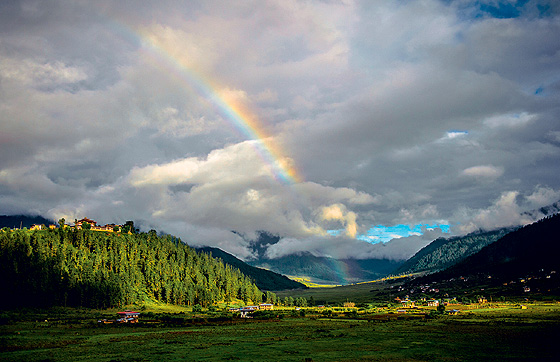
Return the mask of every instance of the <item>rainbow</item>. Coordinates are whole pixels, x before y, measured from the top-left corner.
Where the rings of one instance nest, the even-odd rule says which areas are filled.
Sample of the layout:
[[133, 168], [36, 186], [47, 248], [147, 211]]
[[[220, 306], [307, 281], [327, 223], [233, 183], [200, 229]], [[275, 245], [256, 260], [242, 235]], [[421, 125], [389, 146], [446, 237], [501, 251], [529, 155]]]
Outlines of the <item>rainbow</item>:
[[250, 141], [259, 156], [268, 167], [271, 173], [276, 180], [288, 185], [301, 182], [303, 179], [291, 160], [281, 148], [267, 132], [264, 126], [246, 104], [220, 91], [221, 87], [202, 75], [202, 72], [197, 72], [185, 61], [162, 43], [152, 36], [136, 31], [120, 22], [121, 32], [125, 26], [124, 31], [134, 36], [135, 43], [140, 42], [142, 52], [146, 54], [164, 70], [183, 82], [188, 87], [192, 89], [198, 94], [212, 103], [220, 113], [240, 135]]

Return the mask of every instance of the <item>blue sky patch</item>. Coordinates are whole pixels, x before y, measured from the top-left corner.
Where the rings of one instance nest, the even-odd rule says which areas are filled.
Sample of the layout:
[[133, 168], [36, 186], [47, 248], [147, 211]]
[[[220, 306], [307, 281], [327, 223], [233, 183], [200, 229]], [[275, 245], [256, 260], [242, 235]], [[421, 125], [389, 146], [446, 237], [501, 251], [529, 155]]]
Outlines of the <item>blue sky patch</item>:
[[372, 243], [385, 243], [393, 239], [423, 234], [425, 230], [440, 228], [445, 233], [449, 233], [450, 225], [446, 224], [421, 224], [413, 225], [399, 224], [392, 226], [377, 225], [369, 229], [366, 233], [359, 235], [355, 238]]
[[528, 0], [524, 0], [513, 3], [505, 1], [494, 4], [489, 4], [479, 3], [479, 9], [484, 15], [488, 15], [495, 18], [506, 19], [519, 17], [521, 13], [521, 8], [526, 4]]

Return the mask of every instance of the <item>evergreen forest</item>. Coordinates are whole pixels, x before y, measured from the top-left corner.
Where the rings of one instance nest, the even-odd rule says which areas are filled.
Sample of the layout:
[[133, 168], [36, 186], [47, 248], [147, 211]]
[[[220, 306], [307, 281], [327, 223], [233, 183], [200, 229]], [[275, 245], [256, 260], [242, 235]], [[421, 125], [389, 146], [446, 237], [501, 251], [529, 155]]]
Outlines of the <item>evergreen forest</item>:
[[[260, 303], [264, 295], [251, 280], [237, 269], [225, 264], [205, 253], [198, 253], [179, 239], [170, 235], [158, 236], [155, 230], [145, 233], [112, 233], [64, 227], [45, 230], [14, 230], [5, 228], [0, 231], [0, 286], [3, 296], [0, 300], [0, 308], [6, 308], [26, 306], [35, 307], [62, 306], [106, 308], [153, 300], [171, 304], [208, 306], [219, 301], [242, 300], [246, 303]], [[266, 293], [264, 298], [274, 293]]]
[[511, 227], [488, 231], [480, 231], [471, 233], [466, 235], [449, 238], [438, 238], [420, 250], [412, 257], [391, 274], [395, 275], [422, 272], [427, 272], [431, 273], [443, 270], [455, 264], [476, 253], [486, 246], [495, 242], [509, 233], [514, 231], [517, 228]]

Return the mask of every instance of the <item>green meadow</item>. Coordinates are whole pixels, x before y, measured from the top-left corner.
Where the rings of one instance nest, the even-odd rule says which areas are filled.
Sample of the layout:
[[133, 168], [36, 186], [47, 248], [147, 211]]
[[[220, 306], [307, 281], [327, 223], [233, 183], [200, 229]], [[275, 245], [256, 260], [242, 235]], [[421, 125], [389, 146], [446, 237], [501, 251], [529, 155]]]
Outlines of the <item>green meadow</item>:
[[258, 314], [252, 319], [240, 319], [224, 309], [195, 313], [185, 308], [154, 306], [145, 308], [138, 324], [109, 324], [97, 323], [101, 318], [115, 318], [116, 310], [99, 310], [62, 308], [0, 312], [0, 360], [5, 361], [489, 361], [556, 361], [560, 356], [557, 343], [560, 336], [560, 303], [532, 303], [525, 309], [514, 303], [458, 306], [461, 311], [458, 315], [428, 315], [433, 308], [422, 308], [402, 314], [391, 308], [332, 308], [282, 309]]

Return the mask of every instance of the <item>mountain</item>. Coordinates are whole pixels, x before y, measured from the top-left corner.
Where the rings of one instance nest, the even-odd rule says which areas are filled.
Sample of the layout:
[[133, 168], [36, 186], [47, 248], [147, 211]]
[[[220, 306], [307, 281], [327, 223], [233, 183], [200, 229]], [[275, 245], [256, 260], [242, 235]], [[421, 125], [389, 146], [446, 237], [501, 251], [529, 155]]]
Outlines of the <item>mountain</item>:
[[43, 224], [48, 226], [50, 224], [55, 224], [55, 222], [51, 220], [46, 219], [41, 216], [17, 215], [0, 215], [0, 228], [8, 227], [9, 228], [29, 228], [35, 224], [39, 225]]
[[495, 279], [515, 279], [531, 273], [536, 273], [542, 270], [547, 271], [560, 269], [560, 260], [557, 255], [560, 248], [560, 213], [521, 228], [506, 235], [497, 241], [483, 248], [479, 252], [472, 255], [457, 264], [452, 266], [445, 270], [423, 278], [424, 281], [440, 280], [472, 275], [488, 275]]
[[305, 278], [322, 283], [339, 284], [346, 284], [374, 280], [385, 276], [400, 265], [401, 261], [396, 261], [385, 259], [367, 259], [363, 260], [353, 259], [336, 259], [329, 257], [322, 257], [316, 256], [308, 252], [305, 252], [297, 254], [293, 254], [274, 259], [262, 258], [249, 262], [253, 265], [269, 269], [287, 275]]
[[218, 248], [208, 247], [201, 247], [196, 250], [210, 254], [212, 257], [221, 259], [224, 263], [240, 270], [244, 274], [252, 279], [259, 289], [267, 291], [277, 291], [281, 290], [306, 288], [305, 285], [290, 279], [283, 275], [267, 270], [249, 265], [236, 257]]
[[560, 213], [560, 201], [558, 201], [554, 203], [540, 208], [524, 212], [523, 215], [529, 216], [530, 217], [534, 220], [538, 220], [544, 217], [553, 215], [559, 213]]
[[397, 269], [391, 273], [395, 275], [422, 272], [433, 273], [447, 268], [463, 260], [469, 256], [476, 253], [484, 247], [498, 240], [508, 233], [513, 231], [517, 228], [503, 228], [493, 231], [480, 231], [457, 237], [447, 238], [438, 238], [420, 250]]
[[397, 261], [386, 259], [337, 259], [330, 257], [316, 256], [309, 252], [303, 252], [295, 254], [286, 255], [281, 257], [272, 259], [267, 256], [266, 252], [269, 246], [276, 244], [280, 241], [280, 237], [266, 232], [260, 232], [258, 238], [250, 243], [253, 253], [257, 258], [248, 262], [250, 265], [261, 268], [271, 270], [280, 274], [304, 278], [320, 284], [346, 284], [373, 280], [386, 276], [392, 271], [399, 267], [402, 261]]

